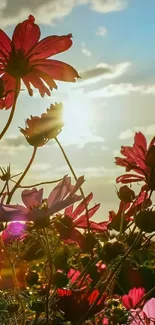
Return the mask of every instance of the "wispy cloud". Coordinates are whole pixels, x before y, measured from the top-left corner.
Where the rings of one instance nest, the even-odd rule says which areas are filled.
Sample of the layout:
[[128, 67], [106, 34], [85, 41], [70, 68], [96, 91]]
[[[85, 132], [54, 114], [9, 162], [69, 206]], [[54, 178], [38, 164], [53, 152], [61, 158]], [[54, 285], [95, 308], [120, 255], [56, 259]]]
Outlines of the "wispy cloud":
[[84, 55], [88, 57], [92, 56], [92, 52], [88, 49], [87, 48], [85, 43], [83, 41], [82, 44], [82, 49], [81, 50]]
[[[83, 175], [87, 178], [93, 178], [104, 177], [108, 178], [118, 176], [120, 172], [122, 169], [118, 167], [114, 168], [107, 168], [100, 166], [102, 167], [92, 167], [80, 168], [76, 168], [76, 173], [79, 175]], [[54, 174], [58, 176], [61, 176], [67, 173], [68, 172], [68, 168], [67, 166], [63, 166], [54, 170]]]
[[152, 125], [144, 126], [135, 126], [134, 128], [130, 129], [128, 129], [120, 133], [119, 138], [119, 139], [123, 140], [128, 139], [134, 137], [135, 132], [139, 132], [139, 131], [143, 133], [144, 133], [145, 136], [149, 136], [153, 137], [155, 134], [155, 124], [150, 124]]
[[52, 165], [49, 163], [35, 163], [37, 164], [33, 164], [31, 168], [31, 171], [36, 172], [43, 172], [49, 170], [53, 169], [52, 168]]
[[104, 26], [100, 26], [100, 28], [99, 26], [96, 32], [96, 35], [104, 37], [102, 36], [105, 36], [107, 34], [107, 30]]
[[101, 81], [105, 79], [115, 79], [121, 76], [126, 73], [131, 66], [131, 62], [127, 61], [128, 62], [123, 62], [113, 65], [111, 65], [107, 63], [102, 62], [100, 63], [94, 68], [81, 72], [80, 75], [82, 78], [77, 84], [77, 88], [80, 84], [80, 86], [90, 86], [88, 85], [94, 84]]
[[65, 16], [69, 15], [75, 6], [87, 4], [89, 8], [97, 12], [104, 13], [115, 11], [123, 10], [127, 8], [129, 1], [127, 0], [70, 0], [66, 1], [62, 0], [39, 0], [37, 3], [36, 0], [27, 1], [23, 0], [2, 0], [0, 3], [0, 16], [1, 26], [5, 26], [9, 25], [16, 24], [18, 20], [25, 19], [30, 13], [36, 16], [38, 22], [49, 24], [59, 20]]
[[155, 85], [135, 85], [131, 83], [123, 83], [119, 84], [109, 84], [108, 86], [92, 91], [91, 92], [87, 94], [89, 98], [96, 98], [121, 96], [125, 96], [130, 94], [133, 93], [138, 93], [144, 95], [155, 95]]

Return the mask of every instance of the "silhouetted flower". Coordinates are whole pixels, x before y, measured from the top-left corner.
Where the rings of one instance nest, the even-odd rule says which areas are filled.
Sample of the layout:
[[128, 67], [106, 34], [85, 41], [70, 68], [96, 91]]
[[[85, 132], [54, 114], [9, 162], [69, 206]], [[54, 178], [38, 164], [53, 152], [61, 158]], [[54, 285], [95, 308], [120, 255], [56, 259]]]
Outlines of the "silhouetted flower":
[[[84, 200], [74, 209], [74, 204], [69, 207], [65, 209], [64, 215], [58, 215], [54, 221], [54, 225], [58, 231], [60, 235], [60, 238], [66, 241], [68, 241], [66, 240], [78, 242], [78, 243], [82, 248], [85, 243], [85, 239], [81, 233], [77, 228], [83, 229], [87, 229], [88, 228], [87, 219], [86, 207], [93, 197], [93, 193], [90, 193], [85, 199], [85, 203]], [[93, 207], [89, 209], [88, 210], [88, 214], [89, 220], [94, 215], [99, 208], [101, 204], [98, 204]], [[93, 230], [102, 230], [103, 232], [103, 227], [97, 224], [96, 222], [90, 221], [90, 229]]]
[[[7, 109], [11, 107], [14, 100], [15, 92], [19, 92], [21, 79], [24, 83], [31, 97], [33, 93], [30, 83], [36, 88], [37, 88], [43, 97], [45, 94], [50, 95], [50, 90], [57, 87], [55, 80], [74, 82], [75, 78], [79, 78], [77, 71], [69, 65], [60, 61], [48, 59], [49, 57], [67, 50], [72, 46], [71, 34], [60, 36], [52, 35], [40, 40], [40, 27], [35, 23], [35, 19], [31, 14], [26, 20], [16, 26], [12, 36], [12, 40], [7, 36], [3, 30], [0, 30], [1, 49], [0, 54], [0, 74], [3, 74], [2, 79], [4, 86], [5, 92], [11, 91], [6, 96], [3, 106]], [[18, 86], [16, 85], [18, 80]], [[47, 86], [43, 83], [47, 83]]]
[[49, 140], [54, 138], [60, 133], [63, 126], [63, 121], [62, 116], [63, 108], [62, 104], [55, 103], [55, 105], [50, 105], [50, 109], [49, 107], [46, 112], [41, 115], [41, 117], [35, 116], [31, 116], [31, 118], [26, 120], [26, 129], [20, 128], [20, 130], [24, 135], [26, 139], [29, 144], [35, 147], [39, 147], [42, 146], [48, 142]]
[[43, 199], [43, 188], [39, 190], [35, 188], [28, 190], [24, 190], [22, 193], [22, 199], [25, 206], [19, 205], [1, 205], [0, 216], [0, 222], [19, 221], [31, 221], [35, 222], [36, 227], [42, 228], [43, 227], [47, 227], [49, 224], [49, 217], [81, 199], [81, 196], [75, 194], [81, 186], [85, 179], [81, 176], [77, 181], [76, 185], [71, 185], [71, 178], [65, 176], [62, 181], [60, 181], [57, 185], [51, 192], [47, 199]]

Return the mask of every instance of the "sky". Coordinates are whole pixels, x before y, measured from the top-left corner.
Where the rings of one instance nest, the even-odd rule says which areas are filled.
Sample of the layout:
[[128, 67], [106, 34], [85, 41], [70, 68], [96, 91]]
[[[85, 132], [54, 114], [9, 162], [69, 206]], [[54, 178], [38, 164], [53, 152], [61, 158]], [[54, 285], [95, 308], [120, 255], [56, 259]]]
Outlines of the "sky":
[[[84, 191], [87, 195], [91, 190], [94, 194], [93, 204], [101, 202], [101, 207], [96, 216], [99, 221], [107, 218], [109, 209], [117, 211], [119, 201], [116, 194], [115, 178], [124, 173], [123, 168], [116, 166], [114, 157], [119, 155], [121, 145], [132, 145], [135, 131], [140, 131], [144, 133], [149, 141], [155, 134], [155, 67], [154, 63], [155, 53], [155, 22], [154, 18], [155, 6], [155, 0], [42, 0], [0, 0], [0, 26], [10, 37], [16, 24], [25, 19], [29, 14], [33, 14], [41, 29], [42, 37], [54, 34], [61, 35], [73, 33], [73, 45], [71, 49], [55, 58], [65, 61], [77, 69], [81, 77], [75, 84], [65, 83], [58, 83], [58, 90], [52, 92], [51, 97], [40, 98], [39, 94], [35, 91], [33, 97], [29, 97], [26, 90], [21, 92], [13, 122], [10, 128], [1, 143], [0, 158], [2, 168], [10, 162], [13, 175], [23, 170], [29, 161], [33, 148], [29, 146], [19, 131], [18, 126], [24, 127], [26, 118], [32, 115], [41, 115], [51, 103], [60, 102], [64, 103], [64, 114], [65, 126], [59, 138], [78, 176], [85, 175]], [[62, 155], [55, 143], [51, 141], [47, 146], [38, 150], [34, 163], [23, 184], [27, 185], [42, 181], [55, 179], [70, 173]], [[9, 113], [8, 111], [1, 111], [0, 128], [4, 125]], [[20, 192], [19, 189], [14, 197], [14, 203], [20, 202]], [[49, 185], [45, 187], [45, 197], [49, 193], [52, 187]]]

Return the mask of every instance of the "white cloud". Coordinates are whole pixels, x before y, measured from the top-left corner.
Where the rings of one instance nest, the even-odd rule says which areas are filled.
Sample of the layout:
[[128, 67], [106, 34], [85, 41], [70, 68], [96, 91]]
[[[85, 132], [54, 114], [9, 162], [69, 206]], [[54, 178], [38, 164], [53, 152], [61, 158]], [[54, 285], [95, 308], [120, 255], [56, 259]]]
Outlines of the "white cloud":
[[105, 27], [101, 26], [99, 27], [98, 28], [96, 32], [96, 35], [101, 36], [105, 36], [107, 33], [107, 29]]
[[31, 171], [36, 172], [40, 172], [50, 170], [52, 169], [52, 165], [49, 163], [35, 163], [37, 164], [33, 164], [31, 168]]
[[[102, 167], [92, 167], [80, 168], [76, 168], [76, 174], [79, 175], [83, 175], [87, 178], [92, 178], [105, 177], [107, 178], [114, 177], [119, 174], [122, 169], [118, 167], [114, 168], [107, 168], [100, 166]], [[54, 170], [53, 173], [58, 176], [61, 176], [67, 173], [68, 172], [68, 168], [65, 164], [65, 166], [63, 166]]]
[[107, 86], [103, 88], [101, 88], [97, 90], [91, 91], [91, 92], [87, 94], [89, 98], [100, 98], [120, 96], [125, 96], [130, 94], [131, 93], [138, 93], [144, 95], [155, 95], [155, 85], [148, 86], [146, 85], [137, 85], [126, 83], [122, 83], [120, 84], [110, 84]]
[[[127, 139], [135, 137], [134, 136], [135, 132], [140, 132], [144, 133], [145, 136], [149, 136], [153, 137], [155, 134], [155, 124], [151, 124], [153, 125], [143, 126], [137, 126], [132, 129], [129, 129], [124, 131], [120, 133], [119, 138], [119, 139], [123, 140]], [[118, 155], [119, 151], [115, 151], [115, 156]]]
[[82, 44], [82, 49], [81, 50], [84, 55], [88, 57], [92, 56], [92, 52], [86, 48], [86, 46], [84, 42]]
[[[117, 64], [112, 65], [105, 63], [102, 62], [98, 64], [95, 68], [81, 72], [80, 75], [82, 78], [83, 79], [79, 80], [75, 86], [75, 87], [84, 86], [89, 86], [89, 85], [97, 83], [105, 79], [115, 79], [121, 76], [126, 73], [131, 66], [131, 62], [127, 61], [126, 62], [122, 62]], [[100, 88], [99, 90], [96, 91], [100, 91]]]
[[108, 13], [109, 12], [114, 11], [118, 11], [126, 9], [128, 5], [128, 1], [126, 0], [92, 0], [90, 1], [92, 9], [98, 12]]
[[119, 136], [119, 139], [123, 140], [128, 139], [132, 137], [133, 137], [134, 133], [131, 129], [128, 129], [128, 130], [121, 132]]
[[39, 1], [33, 0], [1, 0], [0, 5], [0, 16], [1, 26], [5, 26], [15, 24], [19, 21], [26, 18], [30, 13], [36, 16], [38, 23], [42, 23], [49, 24], [61, 19], [65, 16], [69, 15], [75, 6], [87, 4], [89, 8], [97, 12], [104, 13], [126, 9], [128, 5], [128, 0], [65, 0], [37, 0]]

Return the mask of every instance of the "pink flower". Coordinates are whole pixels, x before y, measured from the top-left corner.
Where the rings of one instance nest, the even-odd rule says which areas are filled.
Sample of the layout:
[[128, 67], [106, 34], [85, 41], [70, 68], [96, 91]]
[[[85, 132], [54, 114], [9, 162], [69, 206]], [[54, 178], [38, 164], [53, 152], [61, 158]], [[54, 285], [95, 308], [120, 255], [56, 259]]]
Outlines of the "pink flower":
[[15, 220], [22, 221], [35, 221], [38, 226], [43, 224], [47, 222], [48, 225], [49, 221], [49, 217], [81, 199], [81, 196], [75, 194], [79, 189], [84, 181], [83, 175], [80, 177], [75, 185], [71, 185], [71, 178], [65, 176], [62, 181], [60, 181], [57, 185], [52, 191], [47, 199], [43, 199], [43, 188], [38, 191], [35, 187], [31, 190], [24, 190], [22, 193], [22, 199], [25, 206], [19, 205], [13, 205], [3, 206], [3, 209], [10, 209], [10, 213], [5, 213], [5, 216], [3, 217], [3, 221], [11, 221]]
[[153, 160], [155, 145], [155, 136], [152, 140], [147, 149], [147, 142], [145, 137], [141, 132], [137, 132], [139, 133], [136, 133], [134, 139], [134, 143], [132, 147], [128, 146], [122, 146], [120, 151], [124, 158], [118, 157], [114, 158], [116, 159], [116, 165], [122, 166], [125, 167], [127, 172], [132, 170], [136, 174], [132, 174], [128, 173], [117, 177], [116, 182], [118, 183], [120, 182], [124, 184], [129, 183], [143, 181], [147, 184], [148, 188], [153, 190], [155, 187], [155, 173], [151, 172], [154, 165], [154, 160]]
[[117, 213], [116, 213], [113, 211], [109, 211], [109, 219], [110, 220], [101, 222], [98, 224], [106, 229], [110, 228], [111, 226], [114, 230], [119, 231], [120, 229], [120, 225], [122, 213], [124, 216], [124, 227], [125, 227], [134, 215], [136, 211], [136, 213], [140, 210], [144, 200], [145, 197], [146, 201], [147, 205], [148, 203], [148, 207], [151, 203], [151, 200], [148, 199], [148, 196], [145, 191], [142, 191], [134, 201], [130, 203], [126, 203], [122, 201], [121, 200]]
[[4, 244], [7, 244], [16, 239], [17, 239], [21, 238], [20, 239], [25, 237], [25, 233], [26, 225], [22, 223], [18, 222], [13, 222], [9, 224], [8, 223], [6, 230], [5, 228], [3, 232], [2, 233], [2, 237]]
[[151, 298], [150, 300], [146, 302], [143, 308], [143, 311], [145, 315], [145, 319], [146, 318], [150, 319], [150, 322], [147, 324], [152, 325], [154, 325], [155, 323], [155, 298]]
[[141, 299], [144, 295], [145, 293], [145, 289], [143, 288], [134, 288], [132, 289], [131, 289], [127, 295], [122, 296], [122, 301], [125, 307], [129, 309], [135, 308], [134, 307]]

